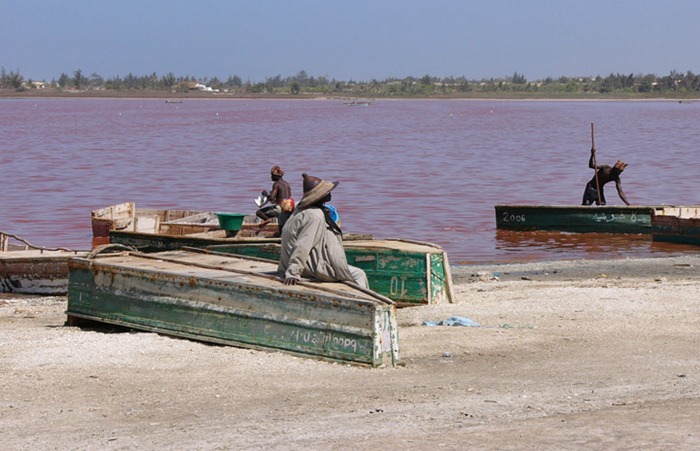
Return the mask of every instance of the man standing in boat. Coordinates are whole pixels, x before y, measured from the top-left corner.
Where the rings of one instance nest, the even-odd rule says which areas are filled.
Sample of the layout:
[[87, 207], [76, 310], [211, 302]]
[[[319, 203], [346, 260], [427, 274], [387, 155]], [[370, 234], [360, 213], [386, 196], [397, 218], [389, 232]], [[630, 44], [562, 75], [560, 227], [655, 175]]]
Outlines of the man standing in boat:
[[596, 150], [593, 146], [591, 149], [591, 156], [589, 160], [589, 167], [597, 171], [594, 176], [587, 184], [584, 192], [582, 205], [591, 205], [594, 203], [597, 205], [606, 205], [606, 201], [604, 191], [604, 185], [611, 181], [615, 182], [616, 187], [619, 197], [626, 205], [630, 205], [622, 189], [620, 177], [621, 174], [627, 166], [627, 164], [618, 160], [613, 167], [606, 165], [598, 167], [595, 162], [595, 154]]
[[265, 189], [261, 194], [266, 201], [272, 204], [261, 208], [256, 213], [257, 217], [263, 220], [263, 224], [267, 224], [274, 217], [278, 217], [280, 233], [284, 224], [294, 208], [294, 202], [292, 198], [291, 187], [289, 183], [283, 179], [284, 173], [280, 166], [274, 166], [271, 170], [271, 179], [273, 182], [272, 191], [268, 193]]
[[331, 191], [335, 189], [338, 183], [303, 174], [303, 197], [282, 232], [281, 243], [281, 252], [278, 270], [285, 285], [294, 285], [304, 277], [309, 277], [329, 282], [336, 281], [353, 282], [363, 288], [369, 288], [367, 277], [362, 269], [348, 265], [342, 242], [342, 231], [333, 219], [330, 211], [324, 204], [331, 200]]

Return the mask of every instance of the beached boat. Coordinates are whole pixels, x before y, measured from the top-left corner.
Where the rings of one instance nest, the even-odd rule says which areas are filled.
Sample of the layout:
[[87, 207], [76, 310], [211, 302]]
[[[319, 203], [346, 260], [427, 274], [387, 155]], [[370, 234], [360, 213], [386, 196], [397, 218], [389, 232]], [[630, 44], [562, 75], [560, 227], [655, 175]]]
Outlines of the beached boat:
[[[394, 239], [374, 239], [370, 240], [348, 240], [343, 243], [348, 263], [364, 270], [367, 275], [371, 289], [395, 301], [399, 307], [423, 304], [433, 304], [454, 302], [454, 298], [450, 267], [447, 254], [442, 248], [434, 244]], [[206, 249], [218, 252], [228, 253], [278, 261], [280, 254], [280, 243], [234, 243], [207, 246]]]
[[671, 242], [675, 243], [700, 245], [700, 207], [680, 207], [674, 209], [670, 208], [662, 213], [654, 215], [652, 219], [652, 237], [654, 241]]
[[520, 230], [551, 230], [582, 233], [589, 232], [638, 234], [651, 234], [651, 220], [653, 215], [662, 214], [666, 209], [680, 208], [671, 206], [558, 206], [536, 205], [495, 205], [497, 229]]
[[[454, 301], [449, 262], [445, 251], [437, 245], [400, 240], [376, 240], [369, 234], [344, 234], [344, 245], [348, 262], [365, 270], [373, 290], [396, 301], [399, 306], [422, 304], [431, 304]], [[116, 227], [113, 222], [109, 224], [109, 243], [122, 245], [147, 253], [175, 250], [186, 248], [210, 249], [242, 255], [278, 260], [280, 238], [275, 236], [278, 230], [277, 224], [273, 223], [262, 228], [251, 217], [249, 223], [243, 222], [241, 229], [233, 235], [228, 231], [214, 228], [204, 231], [199, 231], [169, 226], [166, 230], [162, 226], [156, 233], [156, 227], [150, 227], [145, 230], [131, 230], [135, 227]], [[121, 224], [135, 224], [139, 222], [128, 217]], [[185, 216], [168, 224], [187, 222], [189, 217]], [[116, 208], [111, 209], [134, 211], [129, 207]], [[109, 216], [109, 210], [105, 209], [106, 213], [99, 216]], [[177, 210], [177, 216], [183, 215]]]
[[392, 301], [373, 292], [348, 284], [304, 281], [294, 286], [284, 285], [276, 276], [276, 267], [274, 263], [241, 257], [184, 250], [145, 254], [133, 252], [101, 253], [101, 247], [88, 257], [71, 259], [67, 313], [67, 325], [80, 325], [87, 321], [94, 321], [215, 343], [264, 350], [279, 351], [305, 357], [372, 366], [396, 365], [399, 359], [396, 308]]
[[245, 238], [259, 238], [274, 237], [279, 230], [276, 220], [263, 226], [256, 223], [255, 215], [245, 215], [243, 222], [237, 230], [225, 230], [220, 227], [219, 212], [163, 209], [137, 208], [134, 202], [127, 202], [91, 211], [93, 238], [93, 247], [110, 243], [110, 232], [131, 232], [138, 236], [142, 234], [161, 235], [167, 243], [169, 237], [179, 237], [174, 240], [184, 244], [169, 246], [164, 243], [165, 248], [156, 249], [163, 250], [181, 248], [189, 238], [224, 238], [228, 237]]
[[[24, 294], [51, 295], [66, 295], [68, 286], [68, 262], [70, 258], [86, 256], [88, 252], [74, 250], [34, 246], [22, 239], [11, 234], [0, 232], [0, 292]], [[12, 244], [13, 240], [22, 244]]]

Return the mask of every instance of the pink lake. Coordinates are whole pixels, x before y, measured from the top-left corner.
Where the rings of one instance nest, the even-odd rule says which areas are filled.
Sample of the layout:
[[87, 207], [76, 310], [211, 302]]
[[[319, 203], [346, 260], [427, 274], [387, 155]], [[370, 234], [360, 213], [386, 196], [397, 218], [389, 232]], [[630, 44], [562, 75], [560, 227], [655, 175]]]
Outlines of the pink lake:
[[[348, 106], [339, 100], [186, 100], [177, 104], [158, 99], [31, 99], [0, 99], [0, 163], [1, 173], [0, 230], [21, 236], [36, 245], [89, 248], [91, 241], [90, 210], [132, 200], [142, 207], [254, 213], [253, 200], [262, 189], [270, 189], [269, 169], [275, 164], [283, 167], [296, 199], [302, 198], [301, 173], [341, 182], [333, 198], [345, 231], [432, 242], [444, 246], [453, 264], [585, 258], [667, 256], [700, 251], [698, 247], [653, 243], [647, 235], [615, 236], [600, 234], [524, 233], [496, 231], [494, 205], [499, 204], [579, 205], [585, 184], [593, 175], [588, 165], [591, 142], [590, 124], [594, 122], [598, 164], [612, 164], [619, 158], [630, 164], [622, 177], [624, 191], [632, 204], [700, 205], [697, 146], [700, 142], [700, 102], [654, 101], [516, 101], [440, 100], [376, 100], [370, 107]], [[608, 205], [622, 205], [613, 187], [607, 188]]]

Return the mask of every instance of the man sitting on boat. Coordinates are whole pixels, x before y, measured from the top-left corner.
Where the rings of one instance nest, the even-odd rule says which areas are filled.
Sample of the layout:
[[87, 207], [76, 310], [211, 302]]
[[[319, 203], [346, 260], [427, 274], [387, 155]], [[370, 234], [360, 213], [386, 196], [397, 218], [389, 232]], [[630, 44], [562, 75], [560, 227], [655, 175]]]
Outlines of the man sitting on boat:
[[268, 224], [273, 217], [278, 217], [280, 232], [294, 208], [294, 201], [292, 198], [291, 187], [289, 183], [283, 179], [284, 173], [280, 166], [274, 166], [271, 170], [271, 179], [273, 182], [272, 191], [268, 193], [265, 189], [261, 193], [266, 202], [270, 202], [272, 205], [265, 206], [256, 211], [256, 216], [263, 220], [263, 224]]
[[338, 281], [353, 282], [363, 288], [369, 288], [367, 277], [362, 269], [348, 265], [342, 242], [342, 230], [332, 218], [331, 211], [323, 204], [331, 200], [331, 191], [336, 188], [339, 182], [330, 182], [303, 173], [303, 197], [282, 232], [280, 260], [278, 266], [278, 272], [282, 275], [285, 285], [295, 285], [303, 276], [329, 282]]
[[597, 205], [606, 205], [606, 201], [604, 193], [604, 185], [609, 182], [614, 181], [616, 186], [617, 191], [620, 198], [626, 205], [630, 205], [622, 189], [621, 184], [620, 175], [628, 165], [622, 161], [618, 160], [612, 168], [607, 164], [596, 168], [595, 157], [596, 149], [592, 147], [589, 162], [589, 168], [596, 170], [594, 177], [587, 183], [584, 193], [582, 205], [591, 205], [594, 203]]

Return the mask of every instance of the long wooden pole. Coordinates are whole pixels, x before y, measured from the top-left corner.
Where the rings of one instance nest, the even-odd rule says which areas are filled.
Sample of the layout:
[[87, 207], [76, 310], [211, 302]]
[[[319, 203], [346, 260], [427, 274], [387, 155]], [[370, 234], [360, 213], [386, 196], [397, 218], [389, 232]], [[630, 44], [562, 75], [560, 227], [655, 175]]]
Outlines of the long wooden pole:
[[595, 124], [591, 123], [591, 133], [592, 147], [593, 155], [592, 155], [594, 167], [595, 175], [596, 187], [597, 193], [598, 205], [601, 205], [601, 199], [599, 182], [598, 177], [598, 171], [595, 154], [594, 151], [595, 151], [594, 134], [594, 125]]

